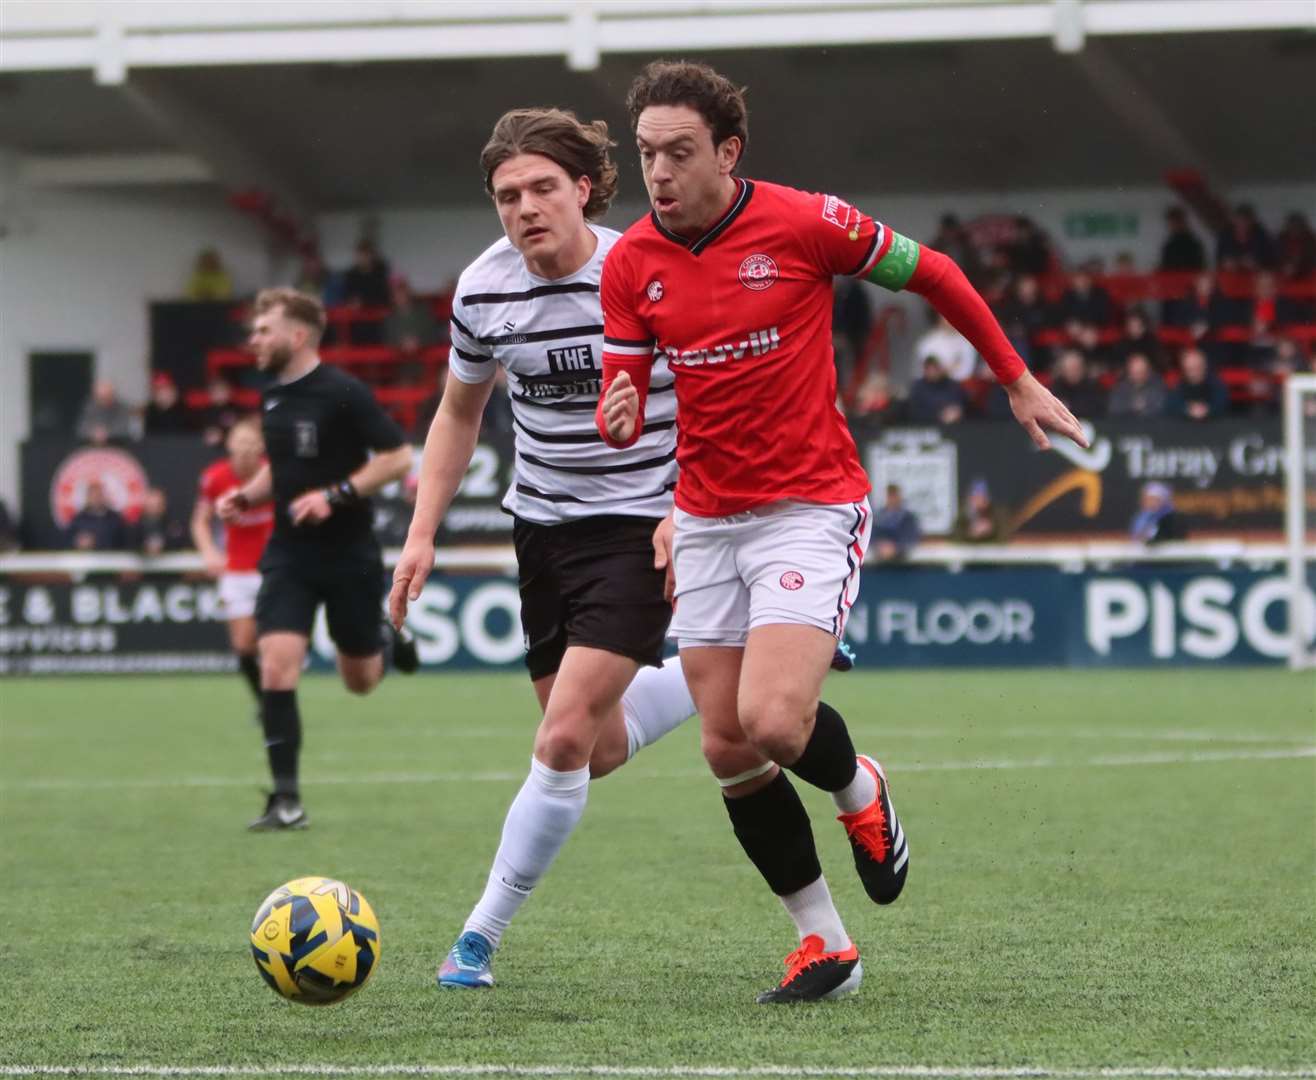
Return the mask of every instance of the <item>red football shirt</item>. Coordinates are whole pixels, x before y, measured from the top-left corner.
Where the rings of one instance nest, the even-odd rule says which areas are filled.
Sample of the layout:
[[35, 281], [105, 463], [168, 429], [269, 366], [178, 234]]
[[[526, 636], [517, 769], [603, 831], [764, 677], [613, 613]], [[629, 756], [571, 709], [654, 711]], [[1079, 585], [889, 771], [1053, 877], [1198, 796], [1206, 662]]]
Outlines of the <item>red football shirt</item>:
[[[268, 502], [245, 510], [234, 523], [225, 523], [226, 567], [231, 572], [255, 572], [274, 523], [273, 503]], [[226, 458], [212, 464], [202, 473], [198, 494], [213, 505], [226, 493], [239, 486], [241, 482]]]
[[890, 232], [840, 199], [772, 184], [739, 179], [737, 195], [727, 212], [703, 237], [693, 242], [665, 230], [654, 214], [634, 224], [609, 252], [601, 278], [605, 357], [626, 362], [661, 350], [674, 373], [678, 420], [677, 460], [681, 469], [674, 500], [683, 511], [702, 516], [724, 516], [785, 499], [831, 504], [855, 502], [871, 489], [836, 398], [837, 387], [831, 335], [834, 275], [866, 275], [890, 243]]

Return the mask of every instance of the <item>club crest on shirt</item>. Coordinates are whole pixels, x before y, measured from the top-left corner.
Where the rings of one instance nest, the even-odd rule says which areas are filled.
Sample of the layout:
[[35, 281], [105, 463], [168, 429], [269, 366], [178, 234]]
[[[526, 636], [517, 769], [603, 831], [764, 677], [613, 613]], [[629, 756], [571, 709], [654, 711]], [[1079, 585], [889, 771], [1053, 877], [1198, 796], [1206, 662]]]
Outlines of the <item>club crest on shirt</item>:
[[664, 294], [664, 286], [660, 280], [655, 279], [649, 283], [646, 289], [646, 295], [651, 302], [656, 303], [660, 301]]
[[778, 277], [778, 269], [774, 260], [768, 255], [759, 253], [748, 256], [739, 267], [739, 281], [750, 291], [761, 291], [770, 287]]
[[311, 420], [297, 420], [294, 431], [295, 435], [295, 453], [297, 457], [309, 458], [318, 456], [318, 434], [315, 422]]
[[781, 587], [789, 591], [795, 591], [801, 588], [805, 582], [803, 575], [797, 571], [791, 570], [782, 574], [779, 580]]

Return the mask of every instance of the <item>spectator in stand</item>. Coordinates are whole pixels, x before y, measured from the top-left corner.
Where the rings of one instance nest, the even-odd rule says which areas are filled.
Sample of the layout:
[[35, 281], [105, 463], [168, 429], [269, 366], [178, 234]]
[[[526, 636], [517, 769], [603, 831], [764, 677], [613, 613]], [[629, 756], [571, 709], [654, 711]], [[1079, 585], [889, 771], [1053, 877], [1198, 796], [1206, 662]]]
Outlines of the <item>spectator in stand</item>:
[[19, 530], [18, 523], [13, 517], [4, 499], [0, 498], [0, 552], [6, 552], [16, 550], [19, 545]]
[[1164, 381], [1144, 353], [1134, 352], [1129, 354], [1124, 363], [1123, 375], [1112, 389], [1108, 404], [1108, 411], [1111, 416], [1125, 416], [1141, 418], [1159, 417], [1165, 412], [1167, 391]]
[[188, 530], [184, 523], [171, 516], [168, 511], [166, 494], [161, 488], [152, 488], [147, 491], [144, 501], [142, 513], [132, 530], [136, 541], [135, 545], [142, 554], [152, 556], [185, 549], [189, 546]]
[[232, 401], [232, 386], [220, 375], [212, 379], [207, 388], [209, 403], [198, 418], [206, 445], [218, 446], [224, 443], [229, 431], [242, 415], [241, 410]]
[[1141, 354], [1158, 371], [1164, 367], [1165, 359], [1159, 338], [1151, 327], [1147, 317], [1141, 309], [1131, 308], [1125, 317], [1121, 336], [1112, 348], [1112, 359], [1118, 369], [1123, 369], [1129, 357], [1135, 354]]
[[937, 358], [931, 354], [923, 359], [923, 375], [911, 384], [907, 405], [908, 418], [912, 423], [948, 425], [959, 423], [963, 419], [967, 398], [966, 392], [961, 384], [949, 378]]
[[1218, 418], [1227, 414], [1229, 407], [1229, 396], [1227, 388], [1209, 369], [1205, 354], [1198, 348], [1189, 348], [1184, 350], [1180, 360], [1181, 381], [1168, 393], [1166, 401], [1166, 416], [1201, 421]]
[[1189, 330], [1200, 347], [1210, 351], [1213, 359], [1222, 360], [1233, 348], [1216, 340], [1216, 334], [1224, 326], [1248, 324], [1248, 313], [1247, 301], [1229, 297], [1220, 289], [1214, 274], [1204, 273], [1195, 278], [1190, 290], [1183, 298], [1169, 303], [1166, 322]]
[[1053, 266], [1053, 256], [1049, 242], [1044, 232], [1029, 217], [1020, 215], [1015, 220], [1015, 235], [1007, 250], [1006, 256], [1010, 270], [1017, 275], [1025, 274], [1038, 275], [1047, 273]]
[[233, 289], [231, 278], [216, 249], [208, 248], [198, 254], [186, 291], [187, 298], [194, 301], [226, 301], [232, 299]]
[[167, 372], [157, 372], [151, 379], [151, 395], [143, 415], [144, 433], [149, 436], [186, 434], [191, 430], [190, 419], [181, 401], [177, 387], [172, 377]]
[[955, 541], [961, 543], [1004, 543], [1009, 537], [1008, 515], [1004, 509], [993, 502], [986, 479], [978, 478], [973, 481], [953, 528], [952, 536]]
[[339, 306], [344, 303], [344, 285], [343, 276], [327, 267], [318, 250], [304, 254], [295, 286], [298, 290], [318, 297], [326, 308]]
[[938, 231], [930, 247], [951, 257], [974, 285], [980, 288], [985, 275], [985, 268], [979, 252], [968, 231], [955, 214], [944, 214], [940, 220]]
[[1052, 320], [1047, 305], [1042, 297], [1037, 277], [1025, 274], [1017, 279], [1009, 294], [997, 305], [996, 314], [1008, 339], [1018, 353], [1034, 371], [1044, 371], [1050, 364], [1049, 350], [1035, 347], [1033, 341], [1034, 335], [1048, 327]]
[[1237, 206], [1228, 223], [1218, 234], [1216, 257], [1218, 269], [1228, 271], [1254, 271], [1271, 268], [1274, 263], [1274, 249], [1271, 237], [1257, 218], [1253, 206], [1244, 203]]
[[1163, 483], [1152, 481], [1143, 485], [1140, 497], [1140, 509], [1131, 522], [1130, 535], [1134, 541], [1150, 545], [1163, 542], [1184, 540], [1188, 537], [1185, 523], [1175, 510], [1171, 490]]
[[1116, 255], [1112, 272], [1112, 277], [1123, 278], [1131, 278], [1138, 274], [1135, 257], [1131, 252], [1125, 251]]
[[372, 241], [363, 238], [356, 246], [353, 265], [344, 276], [344, 302], [350, 305], [374, 308], [388, 307], [390, 300], [390, 283], [389, 264], [378, 253]]
[[872, 314], [866, 286], [850, 278], [841, 278], [835, 290], [832, 327], [839, 386], [848, 387], [864, 357], [872, 325]]
[[441, 338], [439, 326], [428, 303], [417, 301], [406, 278], [396, 274], [392, 281], [392, 309], [383, 326], [383, 336], [385, 343], [397, 349], [403, 360], [400, 376], [405, 382], [412, 382], [423, 370], [421, 351], [440, 343]]
[[885, 504], [874, 513], [869, 549], [880, 563], [904, 560], [921, 539], [921, 529], [917, 517], [904, 505], [900, 487], [893, 483], [887, 485]]
[[1316, 273], [1316, 234], [1304, 213], [1294, 211], [1287, 216], [1283, 227], [1276, 238], [1277, 265], [1280, 273], [1285, 279], [1292, 280], [1304, 278]]
[[84, 405], [77, 427], [77, 433], [80, 438], [95, 445], [104, 445], [110, 442], [123, 442], [135, 439], [139, 434], [138, 419], [133, 410], [121, 401], [113, 384], [107, 380], [99, 380], [93, 386], [92, 395]]
[[102, 482], [98, 480], [90, 480], [86, 486], [83, 507], [72, 517], [66, 530], [70, 548], [81, 551], [106, 551], [125, 550], [129, 545], [129, 530], [123, 517], [109, 504]]
[[1203, 244], [1189, 226], [1187, 215], [1182, 207], [1172, 205], [1166, 212], [1167, 236], [1162, 246], [1158, 269], [1162, 272], [1199, 272], [1207, 268], [1206, 252]]
[[1063, 351], [1057, 360], [1050, 388], [1053, 394], [1066, 405], [1075, 416], [1081, 419], [1096, 419], [1105, 415], [1107, 402], [1105, 388], [1089, 374], [1087, 362], [1081, 350], [1071, 348]]
[[902, 418], [902, 402], [891, 393], [889, 377], [886, 373], [878, 371], [872, 374], [866, 379], [859, 393], [852, 417], [858, 424], [873, 427], [884, 427], [898, 424]]
[[1257, 274], [1255, 281], [1255, 296], [1251, 302], [1251, 335], [1248, 345], [1246, 360], [1252, 366], [1265, 366], [1274, 358], [1278, 343], [1276, 331], [1279, 315], [1285, 314], [1282, 310], [1278, 299], [1274, 275], [1268, 272]]
[[1113, 322], [1115, 307], [1110, 295], [1105, 288], [1095, 283], [1093, 275], [1094, 266], [1089, 263], [1079, 268], [1073, 275], [1060, 303], [1059, 312], [1072, 343], [1082, 349], [1087, 357], [1092, 358], [1099, 345], [1099, 334]]
[[935, 357], [948, 378], [958, 382], [962, 382], [973, 377], [978, 365], [979, 357], [972, 345], [955, 330], [945, 318], [929, 310], [929, 317], [933, 325], [918, 338], [914, 346], [915, 356]]

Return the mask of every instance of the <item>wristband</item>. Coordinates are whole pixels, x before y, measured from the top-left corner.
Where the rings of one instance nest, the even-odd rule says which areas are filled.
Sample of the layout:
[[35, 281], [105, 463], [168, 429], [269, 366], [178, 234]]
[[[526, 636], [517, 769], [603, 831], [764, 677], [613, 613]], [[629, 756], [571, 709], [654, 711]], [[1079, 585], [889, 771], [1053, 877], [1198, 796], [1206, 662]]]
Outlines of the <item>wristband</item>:
[[333, 509], [359, 505], [363, 500], [350, 480], [344, 480], [325, 489], [324, 493], [329, 505]]

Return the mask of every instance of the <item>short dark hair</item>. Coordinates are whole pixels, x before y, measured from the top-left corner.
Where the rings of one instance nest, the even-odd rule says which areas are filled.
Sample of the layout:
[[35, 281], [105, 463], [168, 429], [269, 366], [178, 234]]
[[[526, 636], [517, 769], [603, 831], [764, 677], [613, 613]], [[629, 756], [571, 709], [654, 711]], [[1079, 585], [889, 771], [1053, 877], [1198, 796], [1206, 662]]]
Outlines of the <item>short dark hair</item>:
[[710, 129], [715, 147], [734, 135], [740, 139], [742, 159], [748, 142], [748, 126], [744, 87], [739, 87], [707, 65], [693, 62], [657, 60], [647, 65], [633, 81], [625, 101], [633, 131], [643, 110], [651, 106], [687, 106], [699, 113]]
[[253, 306], [254, 314], [259, 315], [280, 307], [285, 317], [301, 323], [313, 330], [317, 338], [323, 335], [327, 322], [324, 306], [318, 298], [290, 287], [278, 287], [261, 290], [256, 297]]
[[554, 161], [575, 181], [584, 175], [590, 179], [591, 192], [583, 211], [585, 219], [596, 220], [606, 212], [616, 192], [618, 172], [608, 152], [615, 144], [610, 137], [605, 121], [581, 122], [572, 111], [553, 108], [512, 109], [498, 120], [479, 158], [487, 190], [493, 194], [493, 174], [500, 165], [518, 154], [536, 154]]

